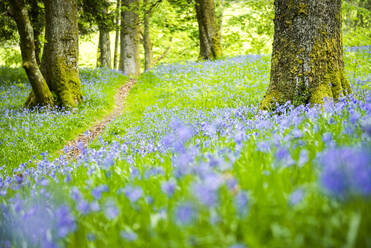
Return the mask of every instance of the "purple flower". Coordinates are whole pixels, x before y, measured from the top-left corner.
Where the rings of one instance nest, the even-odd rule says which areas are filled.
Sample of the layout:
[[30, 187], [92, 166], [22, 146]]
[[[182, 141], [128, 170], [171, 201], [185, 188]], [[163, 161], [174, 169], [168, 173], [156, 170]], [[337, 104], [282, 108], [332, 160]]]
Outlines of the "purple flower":
[[104, 208], [104, 212], [107, 219], [112, 220], [116, 218], [118, 216], [119, 212], [119, 211], [116, 204], [113, 199], [110, 199], [106, 201]]
[[92, 194], [95, 199], [98, 200], [100, 199], [103, 192], [108, 192], [108, 186], [106, 185], [101, 185], [96, 187], [92, 190]]
[[57, 222], [57, 225], [58, 237], [62, 238], [67, 236], [70, 233], [76, 230], [76, 225], [75, 220], [72, 214], [69, 207], [65, 205], [63, 205], [56, 209], [55, 214]]
[[175, 180], [171, 179], [168, 181], [166, 181], [162, 183], [161, 188], [164, 193], [170, 197], [173, 195], [175, 190], [176, 184]]
[[125, 231], [121, 231], [120, 234], [121, 238], [122, 238], [127, 241], [132, 242], [136, 241], [138, 239], [138, 235], [133, 231], [131, 230], [127, 230]]
[[289, 204], [293, 206], [294, 206], [298, 204], [303, 200], [304, 196], [304, 190], [302, 189], [298, 189], [296, 190], [290, 194], [289, 199]]
[[175, 208], [175, 220], [178, 225], [187, 225], [189, 224], [195, 219], [196, 215], [195, 209], [191, 203], [184, 203]]
[[323, 169], [320, 175], [320, 185], [331, 195], [340, 199], [344, 199], [351, 195], [371, 196], [371, 153], [366, 150], [359, 150], [352, 148], [339, 148], [337, 149], [331, 149], [323, 153], [320, 159]]
[[109, 153], [105, 159], [104, 158], [103, 165], [103, 169], [105, 170], [109, 170], [110, 167], [114, 164], [114, 160], [112, 158], [110, 154]]
[[238, 215], [243, 216], [245, 216], [248, 212], [248, 196], [247, 192], [243, 191], [241, 191], [235, 196], [234, 203], [235, 207], [238, 214]]
[[81, 214], [85, 215], [89, 213], [90, 209], [90, 207], [88, 202], [84, 200], [79, 200], [77, 205], [77, 209]]
[[133, 203], [137, 201], [142, 197], [143, 193], [142, 187], [136, 186], [127, 185], [124, 190], [124, 193], [127, 198]]
[[241, 243], [238, 243], [234, 244], [228, 247], [231, 248], [246, 248], [248, 247]]
[[77, 201], [81, 198], [81, 194], [79, 190], [76, 186], [75, 186], [71, 188], [71, 192], [70, 195], [73, 200]]
[[196, 197], [199, 202], [209, 207], [212, 207], [216, 205], [218, 200], [218, 198], [217, 191], [208, 185], [204, 183], [200, 182], [196, 182], [198, 183], [193, 184], [192, 190], [192, 194]]

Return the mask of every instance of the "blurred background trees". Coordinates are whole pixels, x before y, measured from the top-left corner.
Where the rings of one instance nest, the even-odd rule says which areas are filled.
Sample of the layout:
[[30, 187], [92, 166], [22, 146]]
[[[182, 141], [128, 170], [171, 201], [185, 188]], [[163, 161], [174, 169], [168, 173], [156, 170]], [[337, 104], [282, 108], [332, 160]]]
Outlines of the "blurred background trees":
[[[160, 63], [168, 63], [189, 60], [195, 60], [199, 58], [200, 46], [198, 24], [196, 16], [195, 0], [138, 0], [138, 14], [139, 48], [140, 62], [142, 70], [147, 69]], [[271, 54], [273, 38], [273, 21], [274, 15], [273, 0], [214, 0], [217, 22], [221, 35], [223, 56], [233, 56], [241, 54]], [[119, 14], [125, 8], [117, 5], [123, 1], [113, 0], [78, 0], [80, 43], [80, 66], [87, 67], [102, 66], [118, 68], [118, 58], [120, 51], [118, 47], [119, 37], [115, 35], [120, 26]], [[370, 23], [371, 18], [370, 11], [370, 0], [343, 0], [343, 41], [345, 47], [367, 45], [371, 44]], [[19, 38], [14, 22], [7, 13], [8, 1], [0, 1], [0, 64], [10, 66], [20, 66], [21, 58], [18, 43]], [[40, 57], [44, 41], [44, 5], [42, 0], [27, 0], [30, 18], [33, 24], [36, 40], [35, 38], [36, 55]], [[117, 40], [117, 46], [112, 42]]]

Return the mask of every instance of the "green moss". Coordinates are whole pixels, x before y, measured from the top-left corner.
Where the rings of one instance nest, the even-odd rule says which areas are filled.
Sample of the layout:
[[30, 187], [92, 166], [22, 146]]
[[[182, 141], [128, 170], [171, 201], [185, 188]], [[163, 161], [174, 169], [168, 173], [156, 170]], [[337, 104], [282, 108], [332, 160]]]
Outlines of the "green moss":
[[72, 68], [72, 69], [68, 66], [66, 64], [65, 58], [57, 58], [57, 63], [55, 74], [56, 72], [58, 82], [55, 89], [58, 97], [57, 101], [59, 105], [67, 107], [76, 107], [81, 100], [82, 96], [81, 95], [81, 85], [77, 69]]
[[272, 91], [268, 91], [264, 98], [262, 104], [261, 102], [260, 109], [262, 110], [266, 110], [271, 111], [275, 109], [276, 105], [276, 103], [281, 104], [285, 103], [284, 98], [281, 92], [277, 90], [270, 90]]

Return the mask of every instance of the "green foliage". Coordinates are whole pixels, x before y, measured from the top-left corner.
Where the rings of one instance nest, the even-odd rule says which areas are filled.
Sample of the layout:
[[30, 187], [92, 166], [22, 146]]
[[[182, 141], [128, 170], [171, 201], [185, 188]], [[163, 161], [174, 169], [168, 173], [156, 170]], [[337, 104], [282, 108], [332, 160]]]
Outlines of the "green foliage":
[[22, 108], [27, 98], [31, 88], [23, 68], [14, 68], [0, 67], [0, 128], [2, 135], [0, 138], [0, 165], [5, 165], [10, 168], [15, 165], [28, 161], [32, 156], [45, 152], [53, 153], [60, 149], [62, 149], [66, 142], [72, 139], [113, 108], [114, 102], [114, 95], [117, 89], [125, 83], [127, 77], [119, 73], [103, 69], [91, 70], [93, 69], [84, 69], [80, 71], [80, 75], [82, 83], [83, 103], [76, 109], [72, 111], [60, 111], [54, 110], [50, 112], [46, 110], [38, 111], [36, 110], [28, 111]]
[[8, 46], [10, 47], [0, 47], [0, 65], [7, 67], [18, 67], [22, 65], [22, 59], [20, 51], [16, 48], [12, 46]]

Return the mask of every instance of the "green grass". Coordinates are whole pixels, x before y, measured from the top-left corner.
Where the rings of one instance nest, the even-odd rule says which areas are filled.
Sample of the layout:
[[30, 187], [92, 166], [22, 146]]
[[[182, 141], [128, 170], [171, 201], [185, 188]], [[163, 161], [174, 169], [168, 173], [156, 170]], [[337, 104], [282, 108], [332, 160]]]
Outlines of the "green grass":
[[[5, 197], [1, 200], [6, 210], [1, 217], [0, 239], [9, 240], [15, 247], [25, 243], [36, 246], [45, 246], [50, 241], [63, 247], [310, 247], [368, 247], [371, 243], [368, 231], [371, 227], [370, 195], [362, 191], [369, 187], [370, 182], [361, 180], [370, 176], [370, 156], [371, 138], [367, 129], [371, 123], [370, 68], [369, 52], [346, 53], [345, 61], [348, 79], [352, 82], [355, 95], [338, 103], [310, 109], [303, 108], [287, 109], [276, 115], [259, 112], [258, 106], [268, 85], [270, 64], [269, 57], [245, 56], [210, 62], [166, 65], [143, 74], [128, 96], [124, 113], [107, 127], [103, 135], [76, 161], [66, 162], [63, 158], [47, 157], [42, 160], [34, 159], [16, 171], [25, 175], [20, 187], [15, 183], [5, 186]], [[345, 185], [343, 191], [336, 192], [326, 174]], [[171, 194], [162, 187], [170, 181], [175, 191]], [[66, 214], [60, 215], [59, 206], [67, 206]], [[67, 229], [68, 235], [60, 237], [58, 231]], [[97, 194], [97, 187], [103, 187], [101, 195]], [[355, 177], [355, 170], [362, 173]], [[30, 167], [36, 170], [27, 172]], [[183, 218], [179, 213], [183, 209]]]
[[78, 108], [71, 111], [46, 111], [26, 110], [22, 107], [30, 91], [30, 87], [26, 79], [23, 69], [18, 69], [0, 68], [0, 96], [2, 100], [0, 103], [0, 113], [1, 117], [0, 128], [2, 135], [0, 139], [0, 165], [11, 169], [29, 160], [34, 156], [40, 157], [40, 153], [54, 153], [63, 148], [67, 142], [86, 130], [92, 125], [112, 110], [114, 103], [114, 96], [118, 88], [126, 82], [127, 77], [119, 73], [103, 70], [81, 69], [82, 90], [84, 101]]

